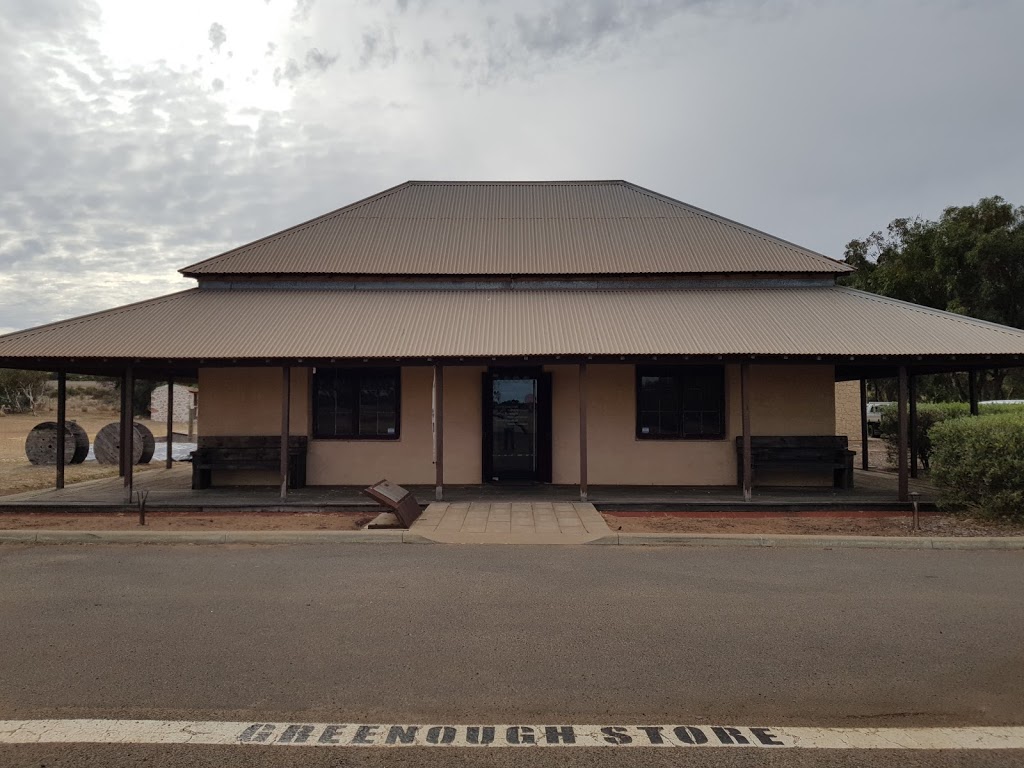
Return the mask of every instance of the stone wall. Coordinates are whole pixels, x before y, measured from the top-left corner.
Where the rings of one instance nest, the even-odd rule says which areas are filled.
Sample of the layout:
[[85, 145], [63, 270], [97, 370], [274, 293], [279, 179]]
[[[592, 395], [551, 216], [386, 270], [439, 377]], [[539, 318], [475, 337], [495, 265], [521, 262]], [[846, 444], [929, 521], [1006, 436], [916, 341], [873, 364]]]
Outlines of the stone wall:
[[852, 441], [861, 441], [861, 427], [859, 381], [836, 382], [835, 387], [836, 435], [845, 435]]
[[[173, 420], [177, 423], [188, 423], [189, 409], [193, 402], [193, 389], [177, 383], [174, 387], [174, 405]], [[154, 421], [163, 422], [167, 417], [167, 400], [168, 388], [165, 384], [157, 387], [153, 390], [150, 403], [151, 417]]]

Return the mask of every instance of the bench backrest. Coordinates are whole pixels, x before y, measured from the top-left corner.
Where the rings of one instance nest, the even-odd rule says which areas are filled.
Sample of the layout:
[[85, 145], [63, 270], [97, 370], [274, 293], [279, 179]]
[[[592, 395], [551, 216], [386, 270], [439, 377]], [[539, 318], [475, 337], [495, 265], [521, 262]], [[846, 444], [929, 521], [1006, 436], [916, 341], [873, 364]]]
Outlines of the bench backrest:
[[[844, 450], [848, 449], [848, 438], [844, 436], [828, 435], [824, 436], [751, 436], [751, 449], [807, 449]], [[743, 439], [742, 436], [736, 438], [737, 448], [742, 449]]]
[[[199, 436], [197, 449], [193, 454], [194, 460], [200, 463], [273, 463], [280, 459], [281, 436]], [[288, 454], [294, 457], [305, 457], [308, 441], [305, 436], [290, 436], [288, 442]]]

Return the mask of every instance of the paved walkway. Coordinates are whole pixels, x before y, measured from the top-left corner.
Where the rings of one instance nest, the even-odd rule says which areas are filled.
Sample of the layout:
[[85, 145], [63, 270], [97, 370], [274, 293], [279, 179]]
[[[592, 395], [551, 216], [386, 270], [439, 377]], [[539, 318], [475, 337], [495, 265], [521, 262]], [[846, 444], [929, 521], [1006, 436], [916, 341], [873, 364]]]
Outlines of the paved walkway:
[[413, 526], [411, 532], [437, 542], [480, 544], [484, 543], [573, 544], [585, 543], [611, 534], [610, 529], [592, 504], [575, 502], [472, 502], [452, 503], [439, 502], [430, 504]]

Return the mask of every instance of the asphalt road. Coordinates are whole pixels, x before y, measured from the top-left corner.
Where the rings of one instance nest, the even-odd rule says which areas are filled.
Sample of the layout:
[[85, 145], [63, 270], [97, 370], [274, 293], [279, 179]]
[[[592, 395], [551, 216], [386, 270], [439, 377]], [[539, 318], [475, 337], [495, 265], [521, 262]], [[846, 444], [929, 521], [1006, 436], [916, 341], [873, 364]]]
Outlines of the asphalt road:
[[[891, 727], [1024, 724], [1024, 554], [1014, 552], [786, 550], [335, 545], [290, 547], [94, 546], [22, 547], [0, 546], [0, 719], [86, 718], [374, 723], [719, 723], [774, 726]], [[245, 746], [29, 745], [0, 747], [0, 765], [413, 766], [439, 762], [438, 749], [329, 749]], [[1020, 765], [1022, 752], [734, 751], [688, 750], [684, 762], [694, 765]], [[556, 749], [447, 750], [443, 765], [679, 765], [680, 752], [655, 749], [620, 750]]]

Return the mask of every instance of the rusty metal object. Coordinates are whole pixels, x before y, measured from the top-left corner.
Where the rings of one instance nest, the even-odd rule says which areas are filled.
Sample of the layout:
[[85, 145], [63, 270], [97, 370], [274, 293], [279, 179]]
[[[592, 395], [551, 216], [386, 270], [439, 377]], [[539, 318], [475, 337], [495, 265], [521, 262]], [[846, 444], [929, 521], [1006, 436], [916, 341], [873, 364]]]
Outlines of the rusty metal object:
[[410, 528], [422, 512], [419, 504], [410, 492], [402, 487], [385, 479], [363, 490], [363, 492], [393, 512], [398, 518], [404, 528]]

